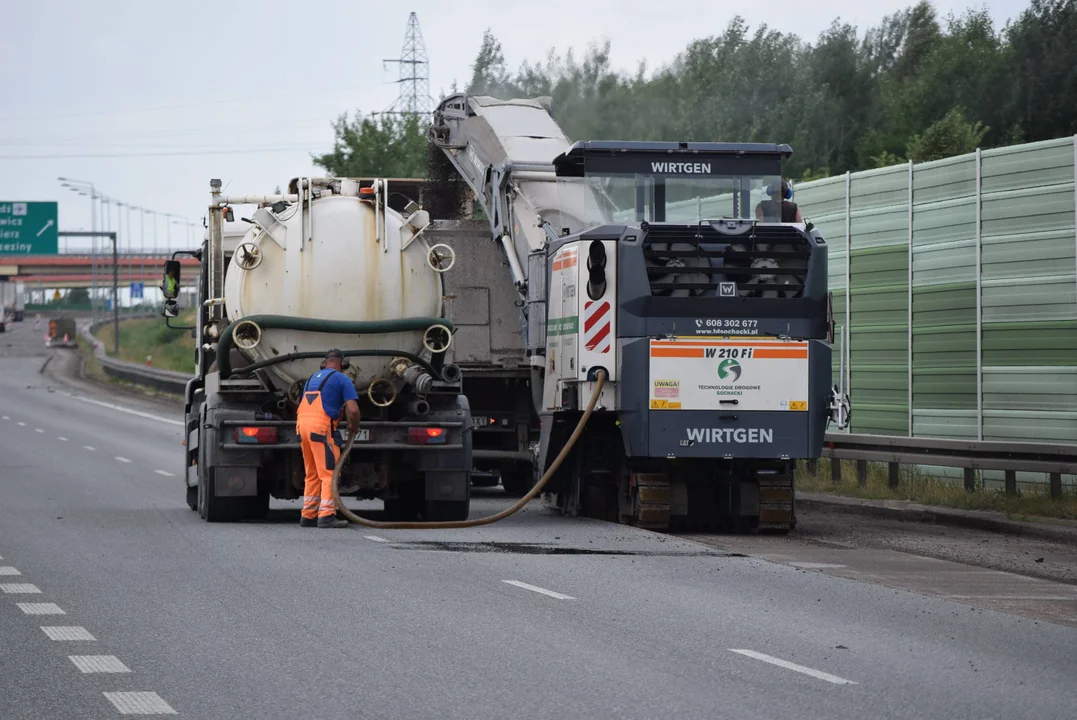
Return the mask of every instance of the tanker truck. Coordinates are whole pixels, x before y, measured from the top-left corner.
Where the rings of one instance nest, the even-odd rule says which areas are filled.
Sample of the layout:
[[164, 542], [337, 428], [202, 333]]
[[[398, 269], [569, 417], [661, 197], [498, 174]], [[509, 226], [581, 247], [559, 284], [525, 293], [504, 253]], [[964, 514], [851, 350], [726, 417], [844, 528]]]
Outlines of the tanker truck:
[[[283, 195], [222, 195], [220, 180], [212, 180], [206, 237], [200, 248], [173, 254], [164, 269], [165, 317], [169, 327], [193, 331], [196, 340], [195, 375], [185, 386], [185, 487], [187, 504], [210, 523], [265, 518], [271, 497], [288, 500], [303, 496], [305, 471], [295, 418], [305, 381], [316, 371], [329, 348], [341, 348], [350, 366], [345, 369], [360, 397], [361, 427], [339, 482], [340, 495], [383, 500], [390, 519], [464, 520], [469, 514], [472, 459], [470, 409], [462, 390], [460, 369], [444, 357], [453, 340], [454, 324], [444, 315], [444, 276], [456, 263], [450, 246], [430, 243], [423, 235], [430, 216], [412, 201], [399, 210], [391, 206], [388, 181], [333, 178], [294, 178]], [[196, 320], [190, 327], [174, 325], [181, 253], [199, 259]], [[250, 217], [238, 217], [241, 206], [251, 206]], [[344, 446], [342, 428], [331, 441]]]

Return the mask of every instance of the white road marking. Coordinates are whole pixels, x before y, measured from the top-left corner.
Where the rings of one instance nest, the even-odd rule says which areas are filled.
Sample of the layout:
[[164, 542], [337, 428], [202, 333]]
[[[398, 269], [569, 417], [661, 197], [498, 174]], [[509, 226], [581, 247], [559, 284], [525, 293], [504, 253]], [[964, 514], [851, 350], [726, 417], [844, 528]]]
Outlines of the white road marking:
[[168, 424], [183, 426], [185, 422], [148, 413], [93, 399], [62, 392], [57, 392], [57, 394], [81, 401], [118, 411]]
[[787, 669], [802, 673], [818, 679], [822, 680], [835, 684], [856, 684], [858, 683], [843, 678], [767, 655], [750, 650], [744, 649], [730, 649], [731, 652], [740, 654]]
[[159, 470], [155, 470], [156, 473], [163, 476], [170, 477], [174, 477], [174, 474], [170, 472], [158, 469]]
[[134, 714], [138, 715], [159, 714], [177, 714], [177, 712], [155, 692], [104, 692], [104, 696], [112, 703], [121, 714]]
[[822, 563], [808, 562], [790, 562], [789, 565], [804, 569], [822, 569], [843, 568], [847, 565], [839, 564]]
[[6, 415], [5, 415], [1, 417], [3, 418], [1, 419], [6, 420], [10, 420], [10, 417]]
[[49, 638], [55, 641], [94, 641], [97, 639], [84, 628], [80, 626], [42, 626], [41, 628]]
[[95, 451], [95, 448], [91, 446], [83, 446], [83, 448], [89, 451]]
[[966, 600], [1004, 600], [1027, 601], [1033, 600], [1052, 601], [1058, 601], [1073, 600], [1077, 599], [1074, 595], [1051, 595], [1039, 596], [1007, 595], [947, 595], [941, 596], [947, 599]]
[[16, 424], [21, 427], [25, 427], [27, 423], [20, 421]]
[[115, 459], [120, 462], [126, 463], [130, 463], [132, 461], [122, 456], [115, 456]]
[[390, 542], [385, 539], [378, 536], [370, 535], [365, 535], [364, 537], [372, 541], [381, 543], [385, 543]]
[[54, 603], [17, 603], [17, 605], [25, 614], [32, 615], [53, 615], [57, 614], [61, 615], [66, 614], [59, 606]]
[[24, 583], [7, 583], [3, 584], [0, 584], [0, 591], [6, 594], [40, 594], [41, 590], [32, 584]]
[[15, 568], [11, 566], [0, 566], [0, 576], [17, 576], [22, 574]]
[[70, 440], [67, 438], [62, 436], [58, 436], [57, 438], [59, 441], [63, 441], [66, 442]]
[[35, 432], [43, 434], [45, 433], [45, 430], [40, 428], [35, 428]]
[[111, 655], [87, 655], [83, 656], [77, 655], [68, 657], [82, 673], [128, 673], [132, 671], [117, 658]]
[[562, 600], [569, 600], [576, 599], [571, 596], [560, 593], [514, 580], [502, 580], [506, 583], [512, 585], [551, 597]]

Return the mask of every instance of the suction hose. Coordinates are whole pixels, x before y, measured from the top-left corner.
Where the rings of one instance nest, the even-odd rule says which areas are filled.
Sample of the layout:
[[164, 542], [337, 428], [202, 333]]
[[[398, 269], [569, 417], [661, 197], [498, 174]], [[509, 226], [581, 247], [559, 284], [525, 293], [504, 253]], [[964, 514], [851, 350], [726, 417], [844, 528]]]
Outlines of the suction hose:
[[560, 466], [577, 441], [588, 421], [599, 398], [606, 379], [606, 372], [599, 370], [596, 376], [596, 385], [589, 402], [575, 429], [565, 445], [542, 477], [528, 493], [512, 506], [490, 516], [462, 521], [424, 522], [384, 522], [371, 520], [360, 517], [348, 509], [341, 499], [338, 487], [340, 474], [355, 440], [355, 434], [350, 435], [341, 454], [341, 462], [337, 463], [332, 480], [333, 493], [337, 508], [349, 521], [356, 524], [379, 529], [457, 529], [475, 527], [490, 524], [513, 515], [539, 494]]

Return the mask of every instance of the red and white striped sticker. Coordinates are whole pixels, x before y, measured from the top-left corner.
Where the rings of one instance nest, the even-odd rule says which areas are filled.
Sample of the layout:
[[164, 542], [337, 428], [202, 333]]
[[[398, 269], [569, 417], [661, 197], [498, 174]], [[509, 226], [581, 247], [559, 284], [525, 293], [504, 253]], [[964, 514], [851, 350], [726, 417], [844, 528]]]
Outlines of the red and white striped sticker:
[[588, 300], [585, 304], [584, 339], [585, 348], [589, 351], [594, 351], [600, 353], [608, 353], [611, 346], [611, 317], [610, 305], [608, 301], [597, 302]]

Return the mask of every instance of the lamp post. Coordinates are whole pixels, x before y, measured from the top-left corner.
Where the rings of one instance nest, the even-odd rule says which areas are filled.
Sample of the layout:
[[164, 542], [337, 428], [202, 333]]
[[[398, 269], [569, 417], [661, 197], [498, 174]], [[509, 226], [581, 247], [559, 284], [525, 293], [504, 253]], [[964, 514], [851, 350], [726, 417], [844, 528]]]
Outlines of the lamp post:
[[[91, 231], [96, 234], [97, 228], [97, 204], [98, 196], [95, 186], [92, 182], [61, 177], [57, 177], [62, 186], [81, 195], [91, 197]], [[97, 285], [96, 242], [96, 235], [92, 235], [91, 242], [92, 284], [95, 294]], [[95, 298], [91, 295], [91, 314], [94, 321], [96, 321], [96, 305]], [[65, 236], [65, 249], [68, 241]], [[88, 188], [89, 192], [84, 191]]]

